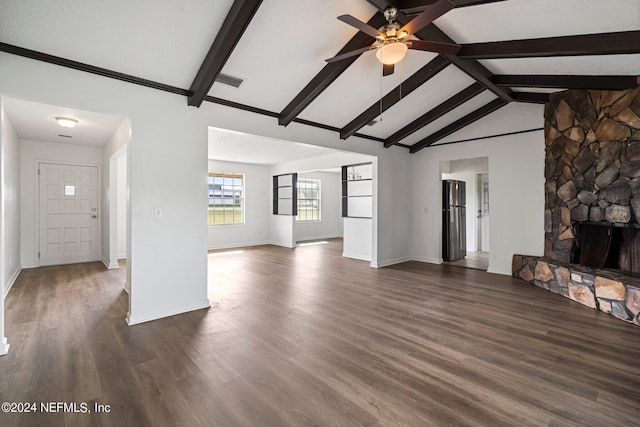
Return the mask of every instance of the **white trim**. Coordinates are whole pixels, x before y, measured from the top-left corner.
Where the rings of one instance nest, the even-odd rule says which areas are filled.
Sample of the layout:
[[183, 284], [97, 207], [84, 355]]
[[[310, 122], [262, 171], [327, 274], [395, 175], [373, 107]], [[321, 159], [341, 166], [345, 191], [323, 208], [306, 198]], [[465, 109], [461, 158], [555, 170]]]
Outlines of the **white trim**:
[[441, 264], [443, 263], [443, 259], [442, 258], [422, 257], [413, 257], [412, 260], [422, 262], [436, 264]]
[[118, 260], [122, 259], [126, 259], [127, 257], [127, 255], [125, 251], [124, 253], [118, 254], [117, 253], [116, 257]]
[[257, 242], [252, 242], [236, 244], [213, 245], [208, 246], [208, 250], [212, 250], [227, 249], [243, 247], [259, 246], [271, 244], [269, 241], [261, 241]]
[[108, 260], [103, 257], [101, 260], [105, 267], [110, 270], [112, 269], [116, 269], [120, 268], [120, 267], [117, 261], [113, 262], [108, 261]]
[[4, 298], [6, 298], [10, 290], [14, 284], [20, 274], [22, 270], [22, 266], [19, 266], [15, 273], [11, 277], [8, 282], [8, 286], [6, 285], [5, 284], [6, 287], [4, 291]]
[[294, 244], [290, 244], [279, 242], [273, 241], [269, 241], [267, 244], [293, 249], [297, 246]]
[[401, 258], [393, 259], [375, 263], [373, 262], [371, 263], [371, 267], [376, 268], [380, 268], [405, 262], [411, 261], [411, 259], [412, 258], [405, 257]]
[[371, 262], [371, 257], [369, 256], [365, 256], [360, 254], [356, 254], [345, 252], [343, 252], [342, 255], [344, 257], [354, 259]]
[[21, 267], [21, 269], [29, 269], [36, 268], [38, 267], [34, 264], [23, 264]]
[[125, 281], [123, 288], [123, 289], [126, 293], [130, 295], [130, 294], [129, 290], [127, 286], [127, 282]]
[[0, 342], [0, 356], [5, 355], [8, 353], [10, 345], [9, 345], [6, 337], [3, 337], [1, 341]]
[[344, 237], [342, 235], [334, 234], [327, 234], [329, 235], [315, 236], [305, 236], [300, 239], [296, 238], [297, 242], [302, 242], [316, 240], [329, 239], [340, 238]]
[[509, 272], [505, 271], [495, 270], [490, 267], [487, 271], [488, 273], [504, 275], [511, 276], [512, 274], [512, 272], [508, 271]]
[[72, 162], [49, 160], [35, 159], [35, 185], [36, 191], [34, 191], [35, 223], [34, 255], [35, 267], [48, 266], [58, 264], [48, 264], [42, 265], [38, 253], [40, 249], [40, 179], [39, 172], [41, 164], [65, 165], [72, 166], [97, 167], [97, 181], [96, 185], [97, 195], [97, 209], [98, 215], [96, 260], [86, 260], [80, 262], [90, 262], [99, 260], [102, 253], [102, 198], [102, 165], [98, 163], [84, 163]]
[[126, 320], [128, 325], [130, 326], [167, 317], [203, 309], [207, 309], [211, 307], [209, 300], [205, 298], [205, 302], [197, 304], [188, 304], [168, 307], [152, 310], [141, 315], [133, 316], [128, 312]]

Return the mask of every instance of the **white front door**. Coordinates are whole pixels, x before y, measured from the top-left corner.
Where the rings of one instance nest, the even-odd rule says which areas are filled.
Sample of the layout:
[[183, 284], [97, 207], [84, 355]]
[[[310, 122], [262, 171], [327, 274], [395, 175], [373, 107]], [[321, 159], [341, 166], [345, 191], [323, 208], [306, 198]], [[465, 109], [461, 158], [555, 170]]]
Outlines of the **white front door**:
[[98, 184], [98, 166], [85, 166], [45, 163], [39, 163], [39, 266], [87, 262], [99, 260]]

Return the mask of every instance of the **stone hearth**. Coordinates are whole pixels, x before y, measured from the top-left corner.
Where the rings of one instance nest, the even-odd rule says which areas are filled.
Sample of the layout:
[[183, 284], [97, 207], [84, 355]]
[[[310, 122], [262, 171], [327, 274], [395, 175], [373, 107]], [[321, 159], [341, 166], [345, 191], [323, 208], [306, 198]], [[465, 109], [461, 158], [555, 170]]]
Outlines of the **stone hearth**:
[[564, 264], [545, 258], [532, 256], [514, 255], [512, 269], [513, 275], [535, 285], [566, 297], [591, 308], [597, 309], [621, 319], [640, 325], [640, 279], [631, 277], [608, 271], [591, 269], [573, 264]]

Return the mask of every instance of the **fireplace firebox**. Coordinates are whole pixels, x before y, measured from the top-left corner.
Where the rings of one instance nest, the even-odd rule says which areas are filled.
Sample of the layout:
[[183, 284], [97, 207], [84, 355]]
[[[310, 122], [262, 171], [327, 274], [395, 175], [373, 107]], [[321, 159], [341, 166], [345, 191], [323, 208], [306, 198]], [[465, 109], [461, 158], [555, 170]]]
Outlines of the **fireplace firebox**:
[[640, 224], [621, 224], [601, 222], [573, 222], [573, 229], [576, 237], [572, 250], [571, 263], [578, 264], [595, 268], [601, 268], [614, 270], [625, 275], [640, 276]]

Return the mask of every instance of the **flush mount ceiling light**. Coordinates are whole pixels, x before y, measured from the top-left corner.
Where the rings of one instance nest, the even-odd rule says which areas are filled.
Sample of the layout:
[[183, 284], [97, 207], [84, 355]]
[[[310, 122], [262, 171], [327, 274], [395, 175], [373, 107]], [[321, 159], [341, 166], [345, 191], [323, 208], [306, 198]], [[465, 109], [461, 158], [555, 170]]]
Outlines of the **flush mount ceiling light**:
[[397, 42], [389, 42], [386, 43], [376, 51], [376, 56], [379, 61], [383, 64], [389, 65], [393, 65], [399, 62], [404, 58], [407, 51], [408, 47], [405, 43]]
[[432, 22], [457, 6], [450, 0], [436, 0], [416, 17], [404, 25], [399, 24], [396, 20], [400, 11], [394, 7], [387, 8], [384, 12], [387, 23], [378, 29], [374, 28], [351, 15], [340, 15], [338, 19], [372, 37], [376, 40], [372, 45], [337, 55], [326, 60], [330, 63], [343, 60], [371, 50], [377, 50], [376, 55], [379, 61], [384, 64], [383, 71], [383, 76], [394, 73], [394, 65], [403, 59], [408, 49], [427, 51], [447, 55], [455, 55], [462, 47], [453, 43], [445, 43], [433, 41], [409, 39], [413, 34], [432, 23]]
[[55, 119], [59, 125], [65, 128], [72, 128], [76, 126], [78, 122], [77, 120], [69, 118], [63, 117], [56, 117]]

